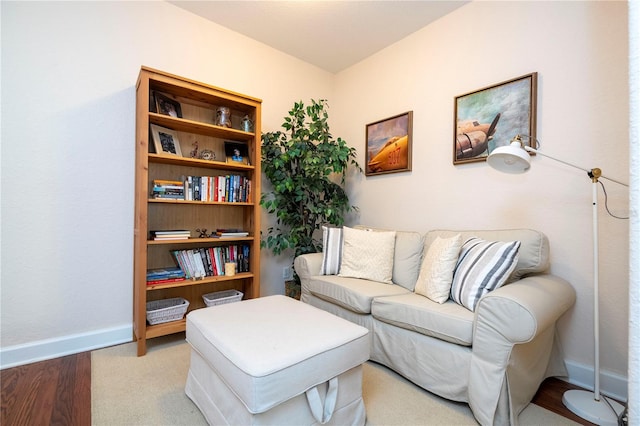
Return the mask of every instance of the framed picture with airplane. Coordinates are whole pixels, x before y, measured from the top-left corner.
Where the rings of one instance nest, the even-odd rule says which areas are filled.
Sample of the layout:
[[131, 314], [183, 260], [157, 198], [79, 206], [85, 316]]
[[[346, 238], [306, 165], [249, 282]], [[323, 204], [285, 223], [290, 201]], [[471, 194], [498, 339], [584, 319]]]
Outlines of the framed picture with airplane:
[[469, 93], [454, 97], [454, 128], [453, 165], [474, 162], [485, 161], [491, 151], [498, 146], [508, 145], [513, 137], [519, 134], [536, 137], [536, 130], [537, 73], [535, 72]]
[[382, 174], [407, 171], [411, 171], [412, 151], [412, 110], [404, 113], [372, 123], [366, 125], [366, 158], [365, 175], [370, 176]]

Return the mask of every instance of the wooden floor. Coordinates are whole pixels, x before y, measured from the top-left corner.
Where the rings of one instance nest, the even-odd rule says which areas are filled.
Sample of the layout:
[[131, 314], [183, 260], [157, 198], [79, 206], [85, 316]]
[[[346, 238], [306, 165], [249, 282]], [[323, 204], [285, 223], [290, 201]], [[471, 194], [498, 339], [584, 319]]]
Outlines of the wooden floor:
[[[0, 373], [1, 391], [1, 407], [0, 426], [42, 425], [91, 425], [91, 352], [77, 354], [3, 370]], [[532, 402], [538, 405], [584, 425], [592, 425], [566, 409], [561, 402], [564, 391], [577, 388], [561, 380], [551, 378], [544, 381]]]
[[22, 366], [7, 369], [0, 371], [1, 393], [1, 408], [0, 425], [4, 426], [23, 425], [91, 425], [91, 355], [89, 351], [75, 355], [72, 355]]

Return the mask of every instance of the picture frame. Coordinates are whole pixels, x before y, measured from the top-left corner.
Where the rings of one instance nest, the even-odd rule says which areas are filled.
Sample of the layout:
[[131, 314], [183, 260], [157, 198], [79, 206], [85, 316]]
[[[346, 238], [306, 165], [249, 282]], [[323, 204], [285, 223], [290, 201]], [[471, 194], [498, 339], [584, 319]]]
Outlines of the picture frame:
[[248, 145], [245, 143], [226, 141], [224, 143], [226, 162], [228, 163], [232, 163], [248, 165], [249, 164], [249, 160]]
[[413, 111], [408, 111], [403, 113], [371, 123], [366, 125], [366, 153], [365, 176], [371, 176], [392, 173], [403, 172], [412, 170], [412, 127]]
[[454, 102], [454, 126], [453, 165], [476, 162], [485, 161], [491, 151], [497, 147], [507, 145], [518, 134], [536, 137], [537, 83], [537, 72], [534, 72], [455, 97]]
[[161, 93], [155, 92], [156, 109], [157, 113], [170, 116], [177, 118], [182, 118], [181, 104], [177, 101]]
[[157, 154], [164, 154], [182, 156], [179, 139], [176, 131], [162, 127], [157, 125], [151, 124], [152, 139], [153, 139], [155, 150]]

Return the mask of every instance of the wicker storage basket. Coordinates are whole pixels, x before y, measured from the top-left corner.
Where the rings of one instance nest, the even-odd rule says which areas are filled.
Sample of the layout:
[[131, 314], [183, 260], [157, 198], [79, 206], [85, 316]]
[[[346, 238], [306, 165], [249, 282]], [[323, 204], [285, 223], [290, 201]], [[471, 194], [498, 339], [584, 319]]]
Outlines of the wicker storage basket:
[[236, 290], [227, 290], [205, 294], [202, 296], [205, 303], [207, 307], [235, 302], [237, 302], [241, 300], [243, 296], [243, 293]]
[[165, 299], [146, 302], [146, 317], [150, 325], [158, 324], [182, 319], [188, 309], [189, 301], [183, 298], [173, 298], [169, 299]]

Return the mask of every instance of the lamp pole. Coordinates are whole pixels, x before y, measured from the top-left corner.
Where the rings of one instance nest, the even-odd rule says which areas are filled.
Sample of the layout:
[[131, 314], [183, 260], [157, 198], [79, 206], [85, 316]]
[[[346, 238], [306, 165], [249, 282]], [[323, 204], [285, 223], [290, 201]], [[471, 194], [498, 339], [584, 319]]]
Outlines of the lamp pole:
[[[624, 407], [615, 401], [602, 397], [600, 393], [600, 362], [599, 339], [599, 260], [597, 186], [599, 179], [603, 178], [627, 187], [625, 183], [603, 176], [600, 168], [586, 169], [540, 152], [536, 149], [522, 143], [521, 135], [514, 138], [509, 146], [496, 148], [488, 157], [487, 162], [496, 169], [507, 173], [522, 173], [529, 169], [530, 161], [529, 156], [523, 150], [529, 153], [534, 153], [577, 169], [584, 171], [591, 178], [592, 186], [592, 205], [593, 261], [593, 324], [594, 346], [594, 391], [578, 390], [570, 390], [564, 393], [563, 398], [564, 405], [577, 415], [597, 425], [618, 426], [618, 417], [624, 412]], [[537, 141], [534, 137], [524, 136], [526, 138]]]

